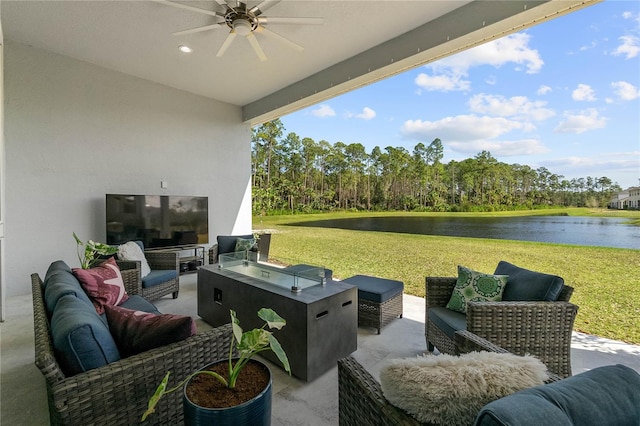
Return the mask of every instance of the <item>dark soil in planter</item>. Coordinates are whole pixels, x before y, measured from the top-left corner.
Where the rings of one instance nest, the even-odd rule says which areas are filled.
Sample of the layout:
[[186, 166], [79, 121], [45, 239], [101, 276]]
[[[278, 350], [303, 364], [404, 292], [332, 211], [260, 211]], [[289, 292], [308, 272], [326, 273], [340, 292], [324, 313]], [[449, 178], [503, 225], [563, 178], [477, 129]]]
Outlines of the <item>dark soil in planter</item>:
[[[217, 379], [211, 375], [200, 374], [193, 377], [187, 386], [186, 393], [190, 401], [202, 407], [211, 408], [226, 408], [236, 406], [250, 400], [258, 395], [265, 389], [269, 382], [270, 373], [267, 367], [259, 363], [251, 361], [242, 369], [239, 375], [234, 389], [228, 389]], [[223, 361], [209, 367], [208, 370], [214, 371], [228, 379], [228, 361]]]

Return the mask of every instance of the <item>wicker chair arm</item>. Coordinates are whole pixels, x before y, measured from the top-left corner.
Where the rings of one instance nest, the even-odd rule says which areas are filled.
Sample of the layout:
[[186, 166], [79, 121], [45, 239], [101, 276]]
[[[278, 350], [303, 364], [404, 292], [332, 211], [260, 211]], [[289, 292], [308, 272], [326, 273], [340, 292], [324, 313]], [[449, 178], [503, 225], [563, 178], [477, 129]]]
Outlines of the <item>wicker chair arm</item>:
[[127, 261], [117, 260], [116, 263], [118, 264], [127, 294], [132, 295], [142, 295], [141, 266], [141, 261]]
[[[191, 337], [183, 341], [150, 350], [68, 378], [56, 383], [51, 384], [53, 402], [60, 419], [52, 419], [52, 424], [79, 424], [85, 421], [90, 422], [86, 414], [91, 412], [90, 419], [99, 419], [98, 424], [134, 424], [140, 421], [140, 417], [146, 409], [148, 401], [167, 372], [171, 371], [170, 387], [189, 374], [210, 362], [227, 357], [232, 335], [230, 324]], [[174, 392], [166, 395], [158, 405], [151, 421], [166, 424], [179, 424], [182, 420], [182, 392]], [[82, 404], [78, 403], [79, 398], [83, 400]]]
[[351, 426], [368, 425], [375, 426], [398, 425], [420, 425], [419, 422], [402, 410], [390, 404], [383, 396], [380, 384], [354, 357], [349, 356], [338, 360], [339, 382], [339, 426]]
[[179, 252], [149, 251], [145, 251], [144, 254], [147, 261], [151, 270], [175, 270], [179, 273]]
[[467, 306], [467, 330], [502, 347], [515, 354], [522, 355], [528, 353], [537, 357], [548, 366], [550, 371], [562, 377], [567, 377], [571, 375], [570, 351], [571, 337], [574, 321], [579, 307], [568, 302], [469, 302]]
[[488, 351], [498, 353], [509, 353], [509, 351], [481, 337], [466, 330], [460, 330], [456, 332], [454, 337], [456, 346], [461, 354], [477, 351]]
[[217, 264], [218, 262], [218, 244], [213, 244], [210, 248], [208, 252], [209, 260], [209, 264]]
[[426, 277], [425, 290], [425, 297], [426, 307], [445, 307], [449, 301], [453, 292], [457, 279], [454, 277]]

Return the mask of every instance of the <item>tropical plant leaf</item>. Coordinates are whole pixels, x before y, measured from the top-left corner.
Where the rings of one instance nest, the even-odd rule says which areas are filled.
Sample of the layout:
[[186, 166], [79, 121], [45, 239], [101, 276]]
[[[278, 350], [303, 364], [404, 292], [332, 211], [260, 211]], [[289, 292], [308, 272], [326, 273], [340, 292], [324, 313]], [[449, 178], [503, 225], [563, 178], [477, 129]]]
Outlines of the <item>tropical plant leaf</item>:
[[230, 310], [232, 328], [234, 337], [238, 344], [241, 344], [243, 334], [243, 330], [240, 326], [239, 321], [236, 316], [236, 312], [234, 310]]
[[286, 320], [278, 315], [276, 312], [271, 309], [267, 308], [261, 308], [258, 313], [259, 318], [260, 318], [266, 322], [269, 328], [275, 328], [279, 330], [286, 324]]
[[237, 348], [242, 351], [255, 352], [268, 345], [270, 340], [269, 341], [269, 336], [272, 334], [268, 331], [263, 329], [253, 329], [242, 334], [242, 338]]
[[270, 332], [268, 338], [271, 350], [275, 353], [278, 358], [283, 365], [284, 369], [291, 375], [290, 364], [287, 356], [279, 342]]
[[167, 385], [170, 374], [168, 371], [161, 383], [159, 385], [154, 394], [150, 399], [148, 403], [148, 408], [143, 414], [141, 421], [142, 422], [146, 420], [147, 416], [154, 412], [155, 412], [155, 407], [162, 396], [164, 395]]

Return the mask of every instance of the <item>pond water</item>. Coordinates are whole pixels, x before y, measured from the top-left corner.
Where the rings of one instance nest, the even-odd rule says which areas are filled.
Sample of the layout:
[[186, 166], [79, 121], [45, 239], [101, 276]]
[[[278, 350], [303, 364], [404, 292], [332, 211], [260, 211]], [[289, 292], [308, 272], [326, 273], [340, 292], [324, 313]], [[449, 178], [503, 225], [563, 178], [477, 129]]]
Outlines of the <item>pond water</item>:
[[430, 235], [502, 239], [620, 248], [640, 249], [640, 227], [627, 224], [628, 219], [620, 218], [603, 218], [568, 216], [533, 216], [511, 217], [422, 217], [389, 216], [385, 217], [366, 217], [323, 220], [295, 223], [291, 223], [287, 225], [334, 228], [370, 231], [391, 232]]

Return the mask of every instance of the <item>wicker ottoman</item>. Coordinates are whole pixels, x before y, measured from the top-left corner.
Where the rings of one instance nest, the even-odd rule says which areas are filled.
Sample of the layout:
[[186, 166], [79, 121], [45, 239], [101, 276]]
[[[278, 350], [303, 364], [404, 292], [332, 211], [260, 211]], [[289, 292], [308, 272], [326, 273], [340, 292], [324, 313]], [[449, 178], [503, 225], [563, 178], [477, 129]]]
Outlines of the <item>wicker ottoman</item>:
[[381, 328], [396, 318], [401, 318], [403, 314], [403, 294], [404, 284], [400, 281], [386, 279], [363, 275], [357, 275], [346, 279], [342, 281], [358, 287], [358, 326], [377, 328], [377, 334], [380, 334]]

